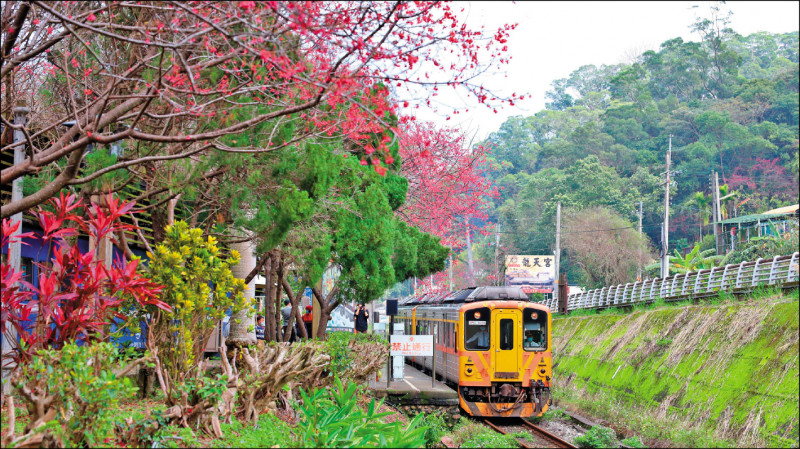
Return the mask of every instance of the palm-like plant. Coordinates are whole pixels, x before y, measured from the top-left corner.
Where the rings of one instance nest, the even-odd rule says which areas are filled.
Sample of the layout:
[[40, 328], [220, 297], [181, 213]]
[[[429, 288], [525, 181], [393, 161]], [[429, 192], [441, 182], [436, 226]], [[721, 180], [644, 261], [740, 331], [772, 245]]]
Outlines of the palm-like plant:
[[725, 256], [713, 255], [715, 249], [711, 249], [700, 251], [700, 246], [698, 242], [694, 247], [686, 256], [682, 256], [677, 250], [669, 257], [670, 263], [670, 271], [680, 274], [704, 269], [708, 269], [719, 265]]
[[699, 228], [699, 237], [698, 241], [702, 241], [703, 235], [703, 227], [708, 225], [710, 214], [711, 196], [707, 196], [702, 192], [695, 192], [689, 199], [689, 204], [696, 206], [698, 210], [701, 224]]
[[[686, 256], [682, 256], [677, 250], [674, 250], [674, 254], [669, 256], [669, 274], [684, 274], [689, 272], [707, 269], [724, 264], [727, 260], [726, 256], [718, 255], [712, 255], [716, 249], [711, 249], [700, 251], [700, 245], [698, 242]], [[660, 260], [645, 267], [646, 272], [657, 275], [656, 271], [660, 266]]]
[[723, 220], [730, 218], [729, 216], [728, 205], [729, 201], [724, 201], [740, 197], [741, 191], [732, 191], [727, 184], [723, 184], [723, 185], [719, 187], [719, 198], [722, 204], [721, 207], [720, 214]]

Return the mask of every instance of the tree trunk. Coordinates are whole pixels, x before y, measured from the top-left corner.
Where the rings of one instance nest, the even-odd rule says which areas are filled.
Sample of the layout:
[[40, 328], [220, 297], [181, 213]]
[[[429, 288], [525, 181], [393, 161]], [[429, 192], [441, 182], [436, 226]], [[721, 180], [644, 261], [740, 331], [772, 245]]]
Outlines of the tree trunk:
[[275, 328], [275, 341], [282, 341], [281, 326], [281, 316], [280, 312], [281, 304], [281, 290], [280, 281], [283, 277], [283, 271], [284, 265], [282, 256], [280, 256], [275, 276], [273, 283], [276, 284], [275, 289], [275, 295], [273, 301], [275, 308], [275, 314], [274, 318]]
[[[226, 342], [229, 347], [238, 346], [255, 345], [257, 341], [254, 326], [254, 319], [249, 315], [251, 310], [249, 306], [231, 315], [230, 322], [230, 332]], [[232, 274], [236, 277], [242, 279], [246, 278], [256, 265], [255, 248], [255, 244], [252, 240], [240, 243], [235, 243], [231, 244], [231, 249], [239, 252], [241, 257], [239, 263], [235, 266], [231, 267]], [[255, 293], [255, 284], [253, 279], [245, 287], [244, 295], [248, 300], [253, 300]]]
[[313, 295], [316, 296], [320, 305], [320, 315], [317, 328], [314, 333], [315, 338], [324, 339], [327, 325], [331, 318], [332, 311], [339, 305], [338, 301], [331, 304], [331, 301], [338, 289], [338, 284], [332, 290], [325, 298], [316, 287], [311, 288]]
[[[300, 336], [304, 339], [308, 339], [308, 334], [305, 328], [305, 326], [302, 320], [302, 316], [297, 306], [303, 290], [298, 291], [296, 294], [292, 291], [291, 287], [286, 279], [282, 279], [282, 284], [287, 295], [290, 299], [290, 304], [292, 308], [292, 317], [294, 320], [299, 331]], [[292, 320], [290, 317], [290, 323]]]
[[275, 330], [274, 325], [274, 303], [272, 300], [272, 288], [274, 283], [272, 274], [273, 266], [273, 259], [270, 253], [269, 258], [264, 267], [265, 286], [264, 293], [265, 297], [264, 302], [265, 332], [265, 341], [274, 341]]

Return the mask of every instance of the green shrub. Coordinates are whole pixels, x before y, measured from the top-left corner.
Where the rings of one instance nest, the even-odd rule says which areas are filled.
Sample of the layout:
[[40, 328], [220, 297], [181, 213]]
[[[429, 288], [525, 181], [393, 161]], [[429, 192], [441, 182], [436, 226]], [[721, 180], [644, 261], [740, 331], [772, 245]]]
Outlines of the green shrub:
[[357, 334], [349, 332], [331, 332], [328, 336], [323, 345], [323, 349], [331, 358], [329, 369], [332, 375], [344, 378], [348, 370], [352, 368], [355, 362], [361, 363], [360, 354], [354, 352], [350, 346], [351, 342], [356, 344], [365, 343], [374, 343], [388, 345], [388, 340], [384, 337], [380, 335], [364, 333]]
[[624, 439], [620, 442], [623, 444], [634, 448], [643, 448], [644, 446], [639, 437], [635, 436]]
[[366, 412], [359, 407], [355, 384], [349, 383], [346, 388], [336, 376], [334, 389], [315, 389], [309, 394], [301, 389], [302, 404], [297, 404], [303, 416], [296, 430], [301, 447], [393, 447], [397, 448], [420, 447], [425, 444], [426, 427], [421, 426], [422, 415], [418, 415], [404, 428], [401, 422], [384, 423], [379, 419], [392, 413], [378, 413], [377, 409], [381, 406], [382, 402], [371, 401]]
[[158, 436], [154, 439], [155, 441], [151, 447], [178, 448], [189, 447], [201, 447], [201, 442], [197, 437], [196, 433], [190, 428], [182, 428], [173, 425], [162, 428], [159, 432]]
[[542, 421], [561, 420], [568, 420], [569, 418], [563, 410], [559, 408], [549, 407], [542, 416], [530, 418], [534, 423]]
[[427, 414], [421, 413], [422, 418], [420, 426], [428, 427], [425, 434], [426, 447], [431, 447], [440, 443], [442, 437], [446, 435], [449, 432], [449, 428], [446, 423], [442, 413], [433, 413]]
[[614, 431], [608, 428], [600, 426], [593, 426], [586, 434], [575, 438], [575, 442], [579, 447], [586, 448], [606, 448], [611, 447], [615, 439]]
[[272, 414], [261, 414], [257, 426], [245, 426], [233, 417], [231, 424], [222, 424], [222, 430], [225, 435], [225, 438], [213, 441], [212, 445], [218, 447], [235, 447], [268, 448], [277, 446], [282, 448], [293, 447], [298, 447], [298, 444], [289, 425], [278, 417]]
[[494, 448], [505, 447], [514, 448], [519, 447], [519, 443], [513, 436], [500, 434], [487, 426], [477, 422], [463, 418], [453, 431], [453, 439], [455, 444], [461, 448]]
[[669, 338], [661, 338], [655, 343], [660, 347], [666, 347], [670, 345], [672, 343], [673, 339]]
[[[120, 368], [118, 352], [111, 343], [96, 343], [90, 346], [79, 346], [72, 341], [59, 350], [54, 349], [39, 351], [28, 364], [21, 366], [20, 378], [14, 385], [36, 391], [35, 397], [44, 399], [41, 403], [27, 402], [28, 411], [33, 416], [48, 416], [47, 411], [55, 411], [55, 420], [62, 425], [52, 428], [53, 434], [67, 446], [88, 446], [93, 447], [108, 446], [112, 438], [120, 401], [133, 398], [137, 390], [126, 377], [118, 378], [113, 371]], [[43, 406], [41, 410], [36, 410], [37, 406]]]
[[529, 441], [533, 442], [533, 437], [531, 433], [529, 432], [519, 431], [521, 432], [515, 432], [510, 434], [512, 437]]

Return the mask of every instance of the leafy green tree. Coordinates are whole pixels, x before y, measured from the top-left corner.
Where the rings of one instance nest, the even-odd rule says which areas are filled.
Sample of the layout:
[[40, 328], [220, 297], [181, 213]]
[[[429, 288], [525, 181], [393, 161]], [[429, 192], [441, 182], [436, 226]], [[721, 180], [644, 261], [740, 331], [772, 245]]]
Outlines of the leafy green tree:
[[652, 259], [646, 238], [639, 235], [630, 222], [608, 208], [600, 207], [592, 207], [583, 209], [569, 209], [565, 211], [564, 245], [570, 256], [570, 260], [580, 268], [581, 280], [590, 287], [598, 287], [626, 283], [634, 279], [637, 269]]
[[695, 192], [689, 199], [689, 204], [697, 209], [700, 225], [699, 224], [698, 241], [703, 240], [703, 226], [708, 225], [710, 215], [711, 197], [706, 195], [702, 192]]

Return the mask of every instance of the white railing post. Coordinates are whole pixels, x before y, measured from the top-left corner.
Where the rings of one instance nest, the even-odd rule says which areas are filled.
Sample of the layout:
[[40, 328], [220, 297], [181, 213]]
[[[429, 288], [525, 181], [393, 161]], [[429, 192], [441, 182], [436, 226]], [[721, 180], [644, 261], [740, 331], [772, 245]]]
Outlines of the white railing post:
[[[797, 280], [800, 276], [800, 253], [794, 252], [790, 260], [787, 271], [787, 276], [786, 278], [787, 282], [792, 282], [793, 278], [792, 274], [795, 273], [794, 279]], [[794, 271], [793, 268], [797, 268]]]
[[[671, 296], [676, 296], [675, 293], [675, 286], [677, 283], [679, 274], [678, 276], [677, 274], [673, 277], [673, 281], [671, 284], [669, 294]], [[687, 274], [684, 274], [684, 278], [686, 275]]]
[[681, 295], [687, 294], [686, 293], [686, 287], [688, 279], [690, 278], [691, 272], [685, 274], [683, 282], [681, 288]]
[[761, 262], [762, 258], [758, 258], [755, 263], [755, 266], [754, 266], [752, 275], [751, 286], [756, 286], [758, 283], [758, 271], [759, 263]]
[[698, 294], [700, 291], [701, 272], [699, 272], [701, 271], [695, 272], [695, 282], [694, 286], [693, 291], [694, 294]]
[[722, 278], [720, 284], [720, 289], [721, 291], [725, 289], [726, 285], [727, 277], [729, 271], [730, 265], [726, 264], [723, 271]]
[[769, 281], [767, 282], [771, 285], [774, 284], [777, 280], [777, 273], [778, 261], [779, 257], [775, 256], [777, 257], [773, 257], [773, 260], [770, 269]]
[[742, 278], [743, 269], [745, 262], [740, 262], [738, 271], [737, 272], [737, 276], [736, 281], [735, 288], [739, 288], [741, 284]]
[[712, 267], [710, 271], [707, 285], [705, 293], [709, 293], [712, 292], [714, 272], [716, 268], [717, 267]]

